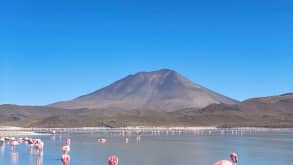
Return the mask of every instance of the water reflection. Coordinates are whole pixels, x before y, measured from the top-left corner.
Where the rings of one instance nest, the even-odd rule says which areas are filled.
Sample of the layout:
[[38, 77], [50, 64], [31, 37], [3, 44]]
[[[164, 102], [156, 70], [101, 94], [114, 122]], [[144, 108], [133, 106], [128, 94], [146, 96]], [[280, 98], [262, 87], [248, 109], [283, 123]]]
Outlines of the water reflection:
[[29, 144], [28, 151], [30, 155], [33, 155], [34, 154], [33, 145]]
[[52, 134], [51, 139], [54, 143], [56, 141], [56, 137], [57, 136], [53, 135]]
[[129, 140], [128, 138], [125, 138], [125, 143], [128, 144]]
[[5, 143], [4, 142], [0, 144], [1, 159], [3, 156], [4, 158], [5, 150]]
[[141, 136], [140, 135], [136, 137], [136, 141], [138, 145], [139, 144], [141, 143]]
[[43, 154], [39, 154], [41, 155], [36, 156], [35, 161], [35, 165], [42, 165], [43, 163]]
[[19, 153], [15, 151], [13, 151], [10, 153], [10, 157], [11, 165], [18, 165], [19, 157]]

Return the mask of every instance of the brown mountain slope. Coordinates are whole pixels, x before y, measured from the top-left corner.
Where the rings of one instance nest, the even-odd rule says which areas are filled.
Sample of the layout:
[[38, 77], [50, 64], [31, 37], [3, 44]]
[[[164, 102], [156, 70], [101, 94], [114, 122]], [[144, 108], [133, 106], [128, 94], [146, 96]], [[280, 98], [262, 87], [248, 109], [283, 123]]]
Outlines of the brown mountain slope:
[[104, 88], [69, 101], [58, 102], [50, 105], [52, 107], [72, 109], [81, 108], [100, 109], [98, 108], [131, 110], [137, 109], [142, 110], [154, 110], [167, 112], [190, 107], [199, 109], [207, 106], [211, 104], [235, 104], [237, 101], [214, 92], [200, 85], [196, 84], [174, 71], [166, 69], [162, 69], [162, 70], [150, 72], [140, 72], [136, 74], [128, 76]]
[[247, 111], [258, 112], [264, 112], [262, 111], [269, 112], [293, 112], [293, 93], [288, 93], [286, 94], [285, 94], [277, 96], [273, 96], [257, 98], [249, 99], [245, 101], [243, 101], [240, 105], [240, 109]]

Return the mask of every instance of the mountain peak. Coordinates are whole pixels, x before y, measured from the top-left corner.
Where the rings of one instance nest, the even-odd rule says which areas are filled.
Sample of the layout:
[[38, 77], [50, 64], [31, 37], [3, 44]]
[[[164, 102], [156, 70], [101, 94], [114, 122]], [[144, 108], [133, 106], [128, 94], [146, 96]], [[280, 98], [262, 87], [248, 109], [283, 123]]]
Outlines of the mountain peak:
[[164, 74], [172, 73], [173, 74], [177, 74], [177, 72], [173, 70], [165, 68], [159, 70], [148, 72], [151, 73]]
[[170, 69], [159, 69], [161, 70], [149, 71], [145, 71], [139, 72], [135, 74], [134, 73], [134, 77], [136, 75], [160, 75], [162, 76], [168, 74], [179, 74], [175, 71]]
[[69, 101], [61, 102], [50, 105], [52, 106], [66, 108], [98, 108], [123, 109], [128, 110], [132, 109], [149, 110], [172, 111], [180, 109], [192, 107], [197, 108], [202, 108], [211, 104], [219, 104], [223, 103], [228, 104], [234, 104], [236, 101], [214, 92], [195, 83], [186, 78], [175, 71], [168, 69], [159, 69], [161, 70], [146, 72], [140, 72], [128, 76], [111, 84], [108, 86], [96, 91]]

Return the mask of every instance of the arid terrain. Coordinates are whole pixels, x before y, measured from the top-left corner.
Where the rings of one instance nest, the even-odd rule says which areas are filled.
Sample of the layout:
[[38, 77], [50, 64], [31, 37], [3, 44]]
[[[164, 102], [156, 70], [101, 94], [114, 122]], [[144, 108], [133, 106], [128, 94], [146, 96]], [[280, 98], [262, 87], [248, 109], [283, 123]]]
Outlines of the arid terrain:
[[194, 83], [174, 71], [166, 69], [152, 72], [140, 72], [134, 75], [128, 76], [104, 88], [89, 94], [78, 97], [72, 100], [59, 102], [44, 106], [22, 106], [5, 104], [0, 106], [0, 125], [18, 126], [27, 127], [81, 127], [88, 126], [95, 127], [99, 126], [112, 127], [139, 126], [206, 126], [229, 127], [289, 127], [293, 128], [293, 93], [289, 93], [281, 95], [259, 98], [253, 98], [240, 102], [212, 91], [200, 85]]

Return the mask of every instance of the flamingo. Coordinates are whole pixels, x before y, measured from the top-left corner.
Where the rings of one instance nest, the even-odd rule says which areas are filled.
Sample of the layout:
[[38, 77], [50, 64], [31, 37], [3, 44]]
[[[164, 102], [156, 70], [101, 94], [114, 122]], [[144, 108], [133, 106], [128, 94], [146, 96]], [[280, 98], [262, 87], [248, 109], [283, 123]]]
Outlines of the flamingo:
[[108, 140], [104, 138], [100, 138], [99, 137], [98, 142], [102, 143], [106, 143], [107, 141]]
[[33, 145], [34, 144], [34, 140], [32, 139], [28, 139], [27, 142], [29, 145]]
[[64, 165], [68, 165], [70, 161], [70, 155], [66, 154], [63, 154], [61, 158], [61, 160], [63, 164]]
[[238, 159], [238, 155], [235, 153], [231, 153], [230, 156], [230, 161], [228, 160], [221, 160], [213, 164], [216, 165], [236, 165]]
[[70, 148], [71, 140], [72, 139], [68, 138], [66, 140], [66, 145], [64, 145], [61, 149], [64, 154], [68, 154], [70, 152]]
[[36, 143], [35, 146], [36, 150], [41, 151], [42, 151], [43, 147], [43, 142], [38, 142], [40, 143]]
[[9, 140], [16, 140], [16, 138], [14, 137], [10, 137]]
[[61, 148], [61, 149], [64, 154], [68, 154], [70, 151], [70, 146], [68, 145], [66, 145]]
[[36, 139], [34, 144], [35, 146], [35, 150], [36, 148], [37, 152], [41, 153], [43, 150], [44, 143], [43, 143], [41, 139]]
[[20, 143], [22, 143], [23, 142], [23, 138], [19, 138], [16, 140]]
[[9, 143], [11, 146], [13, 151], [14, 151], [16, 146], [19, 145], [19, 142], [15, 140], [10, 140]]
[[108, 160], [108, 164], [111, 165], [118, 165], [119, 158], [117, 156], [113, 155], [109, 157]]
[[4, 137], [0, 137], [0, 142], [4, 143], [5, 142], [5, 138]]

